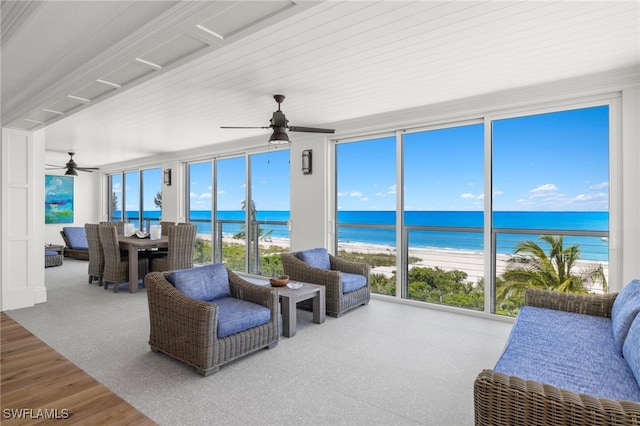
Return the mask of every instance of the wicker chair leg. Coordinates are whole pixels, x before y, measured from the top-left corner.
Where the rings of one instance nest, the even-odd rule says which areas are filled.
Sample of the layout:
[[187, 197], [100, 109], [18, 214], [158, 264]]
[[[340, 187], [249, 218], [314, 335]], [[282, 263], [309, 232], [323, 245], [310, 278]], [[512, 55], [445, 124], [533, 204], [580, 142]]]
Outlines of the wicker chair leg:
[[196, 368], [197, 372], [202, 375], [206, 377], [207, 376], [215, 373], [219, 370], [219, 366], [215, 366], [207, 369]]

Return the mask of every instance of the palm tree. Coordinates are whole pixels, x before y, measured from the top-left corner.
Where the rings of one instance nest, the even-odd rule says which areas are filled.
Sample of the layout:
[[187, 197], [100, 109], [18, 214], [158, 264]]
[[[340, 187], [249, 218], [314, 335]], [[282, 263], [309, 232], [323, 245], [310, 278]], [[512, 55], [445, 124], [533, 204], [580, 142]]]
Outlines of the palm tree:
[[514, 257], [510, 259], [507, 269], [503, 274], [504, 283], [497, 289], [496, 296], [497, 303], [500, 305], [512, 297], [523, 297], [527, 287], [532, 287], [571, 293], [587, 293], [583, 283], [589, 281], [602, 284], [604, 291], [609, 290], [601, 263], [596, 266], [590, 265], [582, 271], [576, 272], [577, 262], [580, 258], [580, 250], [577, 244], [564, 249], [562, 236], [542, 235], [539, 239], [544, 241], [550, 245], [549, 255], [535, 242], [528, 240], [518, 243], [514, 254], [526, 254], [522, 257]]

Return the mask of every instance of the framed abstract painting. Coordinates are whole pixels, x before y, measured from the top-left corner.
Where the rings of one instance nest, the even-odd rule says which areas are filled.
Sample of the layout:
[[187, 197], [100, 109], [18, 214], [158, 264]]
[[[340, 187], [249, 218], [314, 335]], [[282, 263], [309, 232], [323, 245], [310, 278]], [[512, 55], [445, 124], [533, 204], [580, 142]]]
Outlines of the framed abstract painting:
[[45, 175], [45, 224], [64, 223], [73, 223], [74, 219], [74, 184], [73, 177], [67, 176]]

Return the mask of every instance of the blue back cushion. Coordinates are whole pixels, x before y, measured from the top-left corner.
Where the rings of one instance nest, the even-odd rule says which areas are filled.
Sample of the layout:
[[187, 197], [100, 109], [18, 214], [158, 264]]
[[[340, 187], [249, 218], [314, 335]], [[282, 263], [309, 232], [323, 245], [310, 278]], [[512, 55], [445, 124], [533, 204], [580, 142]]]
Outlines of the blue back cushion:
[[172, 271], [167, 276], [167, 280], [175, 286], [181, 292], [191, 298], [204, 301], [211, 301], [230, 296], [230, 289], [228, 275], [226, 267], [221, 264], [213, 264], [195, 268]]
[[329, 255], [327, 249], [323, 248], [317, 248], [313, 249], [297, 252], [296, 255], [299, 259], [306, 263], [310, 266], [327, 270], [330, 270], [330, 262]]
[[63, 231], [65, 234], [70, 245], [70, 248], [75, 249], [88, 249], [88, 245], [85, 228], [83, 227], [63, 227]]
[[629, 329], [623, 348], [623, 356], [631, 369], [639, 386], [640, 386], [640, 315], [638, 315]]
[[621, 352], [630, 327], [636, 317], [640, 311], [640, 280], [633, 280], [622, 289], [616, 298], [612, 307], [611, 317], [612, 323], [612, 329], [615, 342], [618, 348]]

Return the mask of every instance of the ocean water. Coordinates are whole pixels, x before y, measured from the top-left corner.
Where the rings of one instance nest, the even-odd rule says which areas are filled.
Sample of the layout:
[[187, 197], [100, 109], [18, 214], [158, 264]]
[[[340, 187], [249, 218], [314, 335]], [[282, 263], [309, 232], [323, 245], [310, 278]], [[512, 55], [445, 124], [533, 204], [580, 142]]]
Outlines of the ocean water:
[[[544, 244], [536, 239], [540, 236], [534, 230], [608, 231], [609, 222], [609, 212], [505, 212], [494, 212], [493, 227], [507, 230], [498, 234], [496, 240], [498, 253], [508, 254], [514, 252], [516, 243], [525, 239], [535, 240], [544, 248]], [[338, 215], [338, 240], [342, 243], [353, 243], [395, 246], [396, 238], [395, 228], [396, 212], [390, 211], [340, 211]], [[409, 247], [479, 251], [483, 250], [483, 232], [434, 230], [425, 231], [413, 230], [408, 233]], [[419, 226], [465, 228], [483, 228], [484, 212], [474, 211], [406, 211], [404, 219], [406, 227]], [[564, 240], [565, 247], [575, 244], [580, 245], [583, 259], [608, 260], [608, 242], [606, 238], [594, 237], [566, 236]], [[198, 226], [198, 233], [211, 234], [211, 211], [191, 211], [190, 220]], [[290, 211], [257, 211], [257, 221], [289, 222]], [[287, 225], [261, 224], [262, 233], [274, 238], [290, 238]], [[226, 221], [244, 221], [244, 211], [220, 211], [217, 220]], [[223, 234], [235, 234], [243, 229], [242, 223], [225, 223], [222, 228]], [[150, 219], [152, 223], [158, 223], [160, 216], [160, 211], [148, 211], [144, 213], [145, 219]], [[508, 229], [533, 229], [532, 234], [523, 235], [509, 234]], [[383, 225], [385, 229], [371, 228], [357, 228], [348, 226], [354, 224]], [[127, 212], [128, 219], [139, 227], [137, 212]]]

